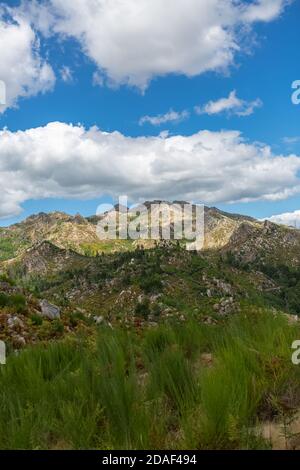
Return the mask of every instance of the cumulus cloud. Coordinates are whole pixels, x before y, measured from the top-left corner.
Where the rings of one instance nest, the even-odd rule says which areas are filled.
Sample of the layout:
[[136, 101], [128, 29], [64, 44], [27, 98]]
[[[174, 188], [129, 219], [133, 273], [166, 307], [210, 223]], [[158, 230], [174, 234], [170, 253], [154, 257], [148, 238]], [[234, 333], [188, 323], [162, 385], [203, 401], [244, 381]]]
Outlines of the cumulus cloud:
[[155, 137], [127, 137], [118, 132], [106, 133], [95, 127], [88, 129], [63, 123], [53, 122], [44, 127], [14, 132], [5, 129], [0, 132], [0, 182], [1, 188], [0, 217], [11, 216], [19, 213], [23, 202], [30, 199], [54, 198], [91, 198], [106, 194], [114, 196], [125, 193], [134, 200], [155, 198], [192, 200], [212, 204], [220, 202], [247, 201], [260, 199], [273, 200], [285, 198], [300, 191], [300, 181], [297, 175], [300, 169], [300, 157], [293, 155], [288, 156], [274, 155], [269, 147], [244, 141], [240, 133], [236, 131], [210, 132], [205, 130], [189, 136], [169, 136], [165, 133]]
[[295, 136], [293, 137], [284, 137], [282, 140], [284, 144], [289, 145], [291, 146], [296, 144], [300, 142], [300, 136]]
[[144, 116], [139, 120], [139, 124], [143, 126], [146, 122], [154, 126], [159, 126], [163, 124], [170, 123], [178, 123], [183, 121], [189, 118], [190, 114], [189, 111], [185, 110], [180, 112], [175, 111], [171, 109], [166, 114], [162, 114], [154, 116]]
[[33, 96], [46, 91], [53, 87], [55, 80], [54, 72], [49, 64], [41, 58], [39, 48], [39, 42], [35, 33], [29, 23], [14, 11], [0, 5], [0, 35], [1, 39], [0, 76], [6, 87], [6, 102], [0, 105], [0, 113], [11, 107], [16, 106], [19, 98]]
[[60, 70], [61, 78], [65, 83], [69, 83], [73, 81], [73, 73], [70, 67], [68, 66], [63, 66]]
[[87, 0], [45, 0], [41, 3], [33, 0], [27, 1], [23, 10], [26, 15], [44, 35], [58, 34], [61, 38], [72, 37], [79, 41], [83, 51], [96, 65], [99, 70], [106, 75], [109, 84], [125, 84], [132, 85], [144, 90], [154, 77], [169, 74], [183, 74], [190, 77], [209, 71], [224, 71], [234, 63], [235, 54], [241, 50], [241, 31], [245, 34], [246, 29], [251, 35], [251, 26], [258, 21], [268, 22], [273, 20], [280, 15], [288, 0], [240, 0]]
[[95, 71], [93, 75], [93, 79], [92, 81], [94, 86], [98, 86], [101, 87], [105, 85], [105, 79], [103, 75], [99, 71]]
[[225, 112], [239, 116], [248, 116], [254, 113], [255, 109], [260, 107], [263, 105], [262, 100], [258, 99], [249, 102], [241, 99], [237, 97], [236, 91], [234, 89], [227, 98], [222, 98], [216, 101], [210, 101], [205, 105], [203, 107], [199, 106], [195, 106], [195, 112], [200, 115], [203, 114], [213, 115], [218, 114]]
[[284, 9], [288, 4], [292, 3], [293, 0], [256, 0], [250, 5], [246, 6], [243, 12], [243, 19], [250, 22], [255, 21], [271, 21], [278, 17], [278, 16]]
[[275, 223], [294, 227], [300, 229], [300, 210], [295, 210], [297, 211], [285, 213], [278, 215], [271, 216], [270, 218], [265, 219], [263, 220], [268, 220]]

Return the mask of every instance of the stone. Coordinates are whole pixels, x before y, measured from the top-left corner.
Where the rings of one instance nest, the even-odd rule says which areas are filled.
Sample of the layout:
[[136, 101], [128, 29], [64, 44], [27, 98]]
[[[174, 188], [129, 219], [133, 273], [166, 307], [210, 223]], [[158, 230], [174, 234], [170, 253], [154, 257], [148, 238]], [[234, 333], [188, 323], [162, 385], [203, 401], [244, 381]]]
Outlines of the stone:
[[210, 353], [205, 353], [201, 354], [201, 364], [206, 367], [212, 367], [213, 365], [213, 355]]
[[40, 303], [41, 311], [42, 316], [49, 319], [49, 320], [60, 319], [60, 308], [50, 303], [46, 300], [42, 300]]
[[104, 319], [104, 317], [102, 316], [94, 316], [93, 319], [97, 325], [99, 325], [103, 323]]
[[24, 337], [20, 335], [16, 335], [12, 337], [13, 343], [15, 347], [20, 348], [25, 346], [26, 345], [26, 341]]
[[207, 297], [212, 297], [212, 294], [211, 289], [207, 289]]
[[11, 317], [11, 315], [7, 320], [7, 324], [10, 329], [17, 328], [24, 328], [24, 324], [22, 320], [16, 316]]
[[202, 323], [209, 325], [214, 325], [218, 323], [216, 320], [211, 317], [207, 316], [202, 319]]
[[286, 314], [282, 314], [287, 318], [289, 325], [293, 325], [298, 323], [300, 319], [297, 315]]

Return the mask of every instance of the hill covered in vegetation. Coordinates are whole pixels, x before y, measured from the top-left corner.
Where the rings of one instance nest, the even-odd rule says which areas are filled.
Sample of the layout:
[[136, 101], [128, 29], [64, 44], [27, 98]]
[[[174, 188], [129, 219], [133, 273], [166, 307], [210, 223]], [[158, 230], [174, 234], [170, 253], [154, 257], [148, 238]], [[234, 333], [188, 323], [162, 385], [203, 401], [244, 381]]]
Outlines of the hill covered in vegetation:
[[0, 231], [1, 266], [0, 291], [0, 339], [6, 342], [8, 354], [7, 365], [0, 368], [1, 393], [0, 422], [10, 424], [0, 441], [0, 448], [244, 448], [297, 447], [300, 373], [300, 369], [291, 362], [292, 342], [300, 338], [300, 232], [294, 229], [205, 208], [205, 242], [203, 251], [187, 251], [183, 242], [157, 240], [142, 244], [126, 240], [100, 241], [96, 233], [97, 218], [72, 217], [62, 213], [42, 214]]

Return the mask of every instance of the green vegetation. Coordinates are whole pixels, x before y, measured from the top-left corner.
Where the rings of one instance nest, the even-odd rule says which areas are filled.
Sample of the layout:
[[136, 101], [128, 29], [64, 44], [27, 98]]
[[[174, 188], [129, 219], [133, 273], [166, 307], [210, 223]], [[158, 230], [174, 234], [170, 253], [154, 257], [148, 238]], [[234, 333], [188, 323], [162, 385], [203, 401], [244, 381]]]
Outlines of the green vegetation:
[[299, 335], [299, 327], [289, 326], [283, 316], [256, 309], [245, 314], [232, 317], [225, 326], [210, 326], [191, 321], [182, 325], [176, 323], [136, 332], [105, 328], [98, 330], [91, 336], [72, 336], [59, 342], [27, 348], [17, 356], [9, 355], [7, 366], [0, 368], [0, 449], [62, 449], [99, 448], [103, 449], [186, 448], [208, 449], [267, 448], [270, 444], [255, 430], [259, 422], [265, 419], [284, 416], [283, 397], [289, 396], [291, 409], [300, 405], [300, 370], [291, 364], [291, 344]]
[[98, 243], [82, 243], [80, 247], [84, 255], [89, 257], [98, 256], [103, 253], [120, 252], [120, 253], [134, 250], [134, 246], [132, 240], [114, 240], [112, 241], [108, 240], [103, 241], [99, 241]]
[[[206, 209], [207, 226], [206, 249], [199, 252], [186, 251], [184, 243], [149, 241], [140, 246], [135, 242], [124, 240], [99, 241], [94, 230], [97, 219], [74, 218], [60, 213], [38, 215], [7, 229], [0, 229], [0, 339], [5, 341], [9, 354], [7, 365], [0, 368], [0, 449], [77, 449], [86, 448], [117, 449], [258, 449], [271, 447], [274, 443], [266, 440], [265, 425], [277, 426], [278, 434], [287, 440], [291, 437], [296, 441], [300, 430], [300, 369], [291, 363], [291, 344], [300, 337], [300, 322], [289, 314], [300, 315], [300, 232], [270, 224], [264, 224]], [[58, 307], [60, 317], [53, 320], [43, 316], [41, 299]], [[299, 420], [298, 429], [288, 427], [287, 423]]]
[[0, 261], [2, 261], [10, 259], [14, 257], [16, 252], [14, 244], [9, 238], [7, 239], [3, 238], [5, 239], [0, 239]]
[[15, 294], [9, 295], [5, 293], [1, 292], [0, 293], [0, 308], [8, 307], [11, 308], [14, 312], [19, 313], [24, 313], [26, 310], [26, 299], [24, 295], [20, 294]]
[[279, 293], [279, 297], [284, 308], [285, 308], [292, 313], [300, 314], [300, 269], [281, 264], [276, 266], [268, 264], [266, 265], [260, 266], [260, 270], [276, 282], [282, 287]]

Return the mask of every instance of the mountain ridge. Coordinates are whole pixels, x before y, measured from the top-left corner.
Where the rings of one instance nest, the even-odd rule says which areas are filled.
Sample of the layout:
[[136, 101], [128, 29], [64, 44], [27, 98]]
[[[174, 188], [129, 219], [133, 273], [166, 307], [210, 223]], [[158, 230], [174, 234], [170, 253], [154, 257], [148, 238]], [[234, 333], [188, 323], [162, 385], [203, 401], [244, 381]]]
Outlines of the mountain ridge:
[[[5, 228], [0, 228], [0, 260], [4, 261], [14, 258], [36, 244], [46, 240], [63, 249], [70, 249], [80, 254], [87, 255], [95, 255], [103, 252], [134, 250], [137, 244], [131, 240], [123, 240], [101, 241], [98, 237], [96, 231], [97, 222], [104, 216], [91, 216], [85, 217], [78, 214], [74, 216], [58, 211], [47, 213], [43, 212], [32, 215], [23, 221]], [[204, 249], [220, 249], [228, 245], [235, 233], [239, 232], [241, 225], [245, 224], [249, 227], [255, 228], [263, 233], [265, 227], [280, 227], [270, 222], [262, 222], [251, 217], [238, 214], [227, 213], [216, 208], [205, 207], [205, 238]], [[299, 232], [289, 226], [278, 230], [284, 230], [296, 237]], [[172, 204], [167, 201], [146, 201], [145, 206], [149, 208], [154, 203]], [[174, 212], [174, 220], [183, 217], [181, 213]], [[149, 240], [143, 244], [147, 247], [153, 247], [153, 242]], [[179, 205], [185, 204], [184, 200], [174, 202]], [[128, 215], [133, 214], [132, 210], [128, 209]], [[121, 208], [114, 206], [117, 212]], [[146, 223], [146, 219], [142, 219], [142, 224]], [[121, 212], [127, 209], [122, 208]]]
[[[41, 213], [30, 217], [23, 222], [0, 230], [0, 297], [5, 305], [0, 317], [0, 337], [19, 344], [38, 341], [77, 331], [79, 327], [83, 329], [93, 327], [95, 322], [129, 327], [152, 326], [171, 318], [175, 321], [184, 321], [191, 317], [208, 325], [223, 324], [227, 318], [239, 312], [265, 308], [289, 315], [300, 315], [300, 232], [294, 229], [237, 215], [228, 215], [214, 208], [205, 208], [205, 232], [206, 238], [204, 249], [199, 251], [186, 251], [184, 242], [157, 240], [132, 241], [128, 240], [112, 240], [102, 241], [97, 238], [95, 222], [79, 215], [73, 216], [59, 212], [47, 214]], [[50, 324], [45, 318], [40, 326], [40, 302], [49, 302], [59, 306], [62, 318]], [[7, 329], [7, 324], [15, 320], [15, 310], [21, 311], [21, 318], [24, 328], [19, 328], [22, 340], [16, 336], [16, 331]], [[21, 302], [14, 297], [14, 292], [22, 297]]]

